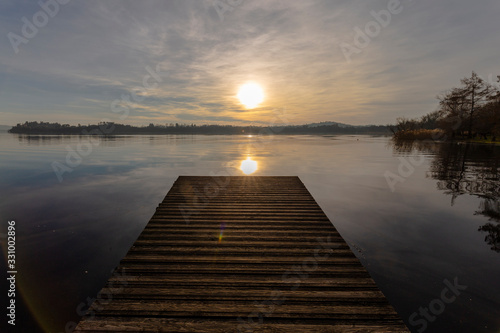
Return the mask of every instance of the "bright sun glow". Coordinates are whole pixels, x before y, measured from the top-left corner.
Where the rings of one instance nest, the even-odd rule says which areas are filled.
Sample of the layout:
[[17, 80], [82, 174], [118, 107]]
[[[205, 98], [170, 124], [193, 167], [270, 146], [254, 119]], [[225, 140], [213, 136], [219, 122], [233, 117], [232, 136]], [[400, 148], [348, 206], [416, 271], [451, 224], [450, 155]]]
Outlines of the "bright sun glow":
[[254, 173], [257, 169], [257, 162], [253, 160], [252, 161], [250, 157], [247, 157], [247, 159], [242, 161], [241, 164], [240, 169], [244, 174], [248, 175]]
[[250, 109], [254, 108], [260, 104], [264, 98], [264, 94], [262, 88], [258, 84], [254, 83], [247, 83], [241, 87], [239, 91], [237, 96], [242, 104], [247, 108]]

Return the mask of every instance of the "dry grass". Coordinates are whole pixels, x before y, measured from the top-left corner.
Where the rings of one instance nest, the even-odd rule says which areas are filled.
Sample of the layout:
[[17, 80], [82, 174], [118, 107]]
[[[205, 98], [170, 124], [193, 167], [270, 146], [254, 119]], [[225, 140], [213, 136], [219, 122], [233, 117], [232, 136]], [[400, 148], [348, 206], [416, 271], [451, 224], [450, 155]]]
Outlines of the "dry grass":
[[442, 140], [445, 136], [444, 131], [437, 129], [430, 130], [424, 129], [419, 129], [417, 130], [409, 130], [396, 132], [394, 135], [394, 139], [399, 140], [435, 140], [433, 141]]

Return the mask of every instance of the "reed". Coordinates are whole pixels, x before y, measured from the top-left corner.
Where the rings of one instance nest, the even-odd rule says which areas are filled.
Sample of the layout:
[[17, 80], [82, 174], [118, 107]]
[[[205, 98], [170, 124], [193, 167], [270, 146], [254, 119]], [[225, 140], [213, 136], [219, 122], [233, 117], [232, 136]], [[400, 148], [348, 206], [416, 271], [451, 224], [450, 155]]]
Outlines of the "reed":
[[418, 129], [414, 130], [407, 130], [399, 131], [394, 134], [394, 139], [399, 140], [440, 140], [445, 137], [444, 131], [437, 129]]

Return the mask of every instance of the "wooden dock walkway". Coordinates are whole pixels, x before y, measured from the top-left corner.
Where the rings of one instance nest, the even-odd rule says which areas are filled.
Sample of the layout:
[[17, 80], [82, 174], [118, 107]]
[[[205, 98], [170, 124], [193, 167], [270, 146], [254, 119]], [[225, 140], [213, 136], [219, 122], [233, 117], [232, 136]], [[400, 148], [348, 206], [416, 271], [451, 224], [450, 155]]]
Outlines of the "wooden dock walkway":
[[77, 327], [75, 332], [361, 332], [409, 332], [398, 315], [302, 183], [298, 177], [193, 177], [181, 176], [177, 180], [143, 231]]

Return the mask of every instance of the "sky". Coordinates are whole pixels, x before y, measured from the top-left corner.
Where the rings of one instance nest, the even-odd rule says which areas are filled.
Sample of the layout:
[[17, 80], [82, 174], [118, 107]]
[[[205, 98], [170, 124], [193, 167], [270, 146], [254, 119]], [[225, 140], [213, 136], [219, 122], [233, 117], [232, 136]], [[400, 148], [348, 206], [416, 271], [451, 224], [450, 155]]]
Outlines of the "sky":
[[[0, 5], [0, 124], [13, 125], [27, 121], [45, 121], [75, 124], [91, 124], [106, 121], [136, 125], [179, 123], [192, 124], [275, 125], [333, 121], [356, 125], [394, 123], [397, 117], [419, 117], [438, 108], [437, 95], [460, 84], [460, 79], [474, 71], [492, 84], [500, 73], [500, 1], [496, 0], [323, 0], [209, 0], [149, 1], [1, 0]], [[265, 100], [255, 108], [249, 110], [237, 99], [238, 89], [249, 81], [262, 86]]]

